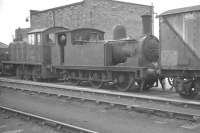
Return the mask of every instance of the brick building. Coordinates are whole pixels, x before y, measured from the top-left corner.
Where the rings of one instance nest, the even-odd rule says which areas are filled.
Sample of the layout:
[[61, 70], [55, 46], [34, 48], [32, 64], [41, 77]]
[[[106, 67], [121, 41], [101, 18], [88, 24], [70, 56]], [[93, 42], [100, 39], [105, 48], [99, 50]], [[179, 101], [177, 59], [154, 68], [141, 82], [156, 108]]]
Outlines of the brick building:
[[81, 28], [81, 27], [96, 28], [102, 30], [106, 33], [105, 35], [105, 39], [112, 39], [112, 35], [113, 27], [118, 24], [121, 24], [125, 26], [129, 35], [133, 37], [137, 37], [141, 35], [142, 33], [142, 20], [141, 16], [144, 15], [151, 15], [153, 12], [153, 6], [142, 5], [138, 4], [123, 2], [111, 0], [84, 0], [84, 1], [72, 4], [54, 8], [41, 11], [31, 10], [30, 13], [30, 21], [31, 29], [45, 28], [49, 27], [58, 26], [62, 26], [70, 29]]

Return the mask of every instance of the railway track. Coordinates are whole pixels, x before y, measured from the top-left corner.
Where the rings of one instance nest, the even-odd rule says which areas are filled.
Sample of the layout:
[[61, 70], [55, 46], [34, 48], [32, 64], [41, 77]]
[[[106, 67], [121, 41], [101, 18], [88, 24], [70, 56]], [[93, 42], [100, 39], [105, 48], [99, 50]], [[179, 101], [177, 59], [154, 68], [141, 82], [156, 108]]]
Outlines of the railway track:
[[97, 104], [107, 104], [113, 107], [121, 107], [130, 110], [162, 116], [170, 118], [174, 118], [195, 121], [199, 121], [200, 119], [200, 103], [196, 101], [182, 100], [173, 99], [151, 96], [144, 95], [138, 94], [131, 94], [118, 92], [114, 92], [102, 90], [94, 90], [86, 88], [83, 88], [71, 86], [58, 85], [43, 83], [34, 82], [10, 79], [0, 78], [1, 87], [4, 88], [8, 89], [12, 89], [25, 92], [26, 93], [31, 93], [29, 94], [35, 93], [40, 95], [44, 95], [50, 97], [55, 97], [64, 100], [79, 100], [85, 102], [89, 101], [90, 102], [94, 102]]
[[98, 133], [98, 132], [87, 129], [80, 127], [70, 124], [64, 123], [59, 121], [53, 120], [48, 118], [33, 114], [29, 113], [14, 109], [0, 105], [0, 111], [4, 112], [8, 112], [11, 113], [11, 114], [16, 116], [16, 115], [20, 117], [26, 117], [25, 119], [31, 120], [34, 119], [34, 122], [36, 120], [40, 122], [41, 123], [43, 124], [41, 125], [48, 125], [54, 128], [57, 128], [55, 129], [63, 132], [72, 133], [72, 132], [75, 133]]

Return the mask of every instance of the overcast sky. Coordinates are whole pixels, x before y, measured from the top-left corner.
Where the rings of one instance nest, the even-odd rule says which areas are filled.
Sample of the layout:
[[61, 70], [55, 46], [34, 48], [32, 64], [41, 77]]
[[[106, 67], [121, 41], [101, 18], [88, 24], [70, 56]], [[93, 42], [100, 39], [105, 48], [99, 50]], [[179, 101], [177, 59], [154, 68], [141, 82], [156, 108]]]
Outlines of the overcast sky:
[[[55, 7], [64, 5], [81, 1], [83, 0], [0, 0], [0, 42], [2, 42], [8, 44], [12, 41], [12, 36], [14, 36], [14, 32], [16, 28], [20, 27], [22, 28], [29, 27], [29, 22], [24, 21], [29, 15], [29, 10], [33, 9], [34, 10], [42, 10]], [[200, 0], [120, 0], [123, 1], [140, 4], [151, 5], [153, 2], [154, 8], [155, 6], [154, 11], [159, 14], [165, 11], [170, 9], [179, 8], [187, 6], [200, 5]], [[155, 28], [155, 34], [158, 35], [158, 26], [156, 23]], [[157, 19], [155, 22], [157, 23]]]

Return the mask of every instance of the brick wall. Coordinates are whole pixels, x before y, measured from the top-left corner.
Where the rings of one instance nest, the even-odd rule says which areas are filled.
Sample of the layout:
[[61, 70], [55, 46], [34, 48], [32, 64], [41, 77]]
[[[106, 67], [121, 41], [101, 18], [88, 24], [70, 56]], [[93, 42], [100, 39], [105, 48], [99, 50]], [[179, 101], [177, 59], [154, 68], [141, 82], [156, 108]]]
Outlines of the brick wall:
[[113, 27], [118, 24], [120, 24], [124, 25], [127, 29], [128, 35], [132, 36], [133, 37], [137, 37], [141, 35], [142, 33], [142, 22], [141, 15], [152, 14], [152, 10], [153, 10], [152, 6], [148, 6], [136, 4], [133, 4], [122, 2], [111, 0], [85, 0], [82, 2], [77, 3], [47, 10], [36, 12], [37, 11], [31, 12], [31, 27], [32, 29], [48, 27], [57, 26], [61, 26], [66, 27], [71, 29], [83, 27], [96, 28], [102, 30], [106, 33], [105, 35], [105, 39], [112, 39], [112, 35]]

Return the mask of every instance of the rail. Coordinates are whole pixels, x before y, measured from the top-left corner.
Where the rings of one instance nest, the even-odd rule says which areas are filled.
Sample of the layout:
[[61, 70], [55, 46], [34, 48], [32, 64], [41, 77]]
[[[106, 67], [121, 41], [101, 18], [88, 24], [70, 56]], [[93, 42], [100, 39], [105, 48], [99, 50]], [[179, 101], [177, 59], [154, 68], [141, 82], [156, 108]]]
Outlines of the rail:
[[44, 123], [46, 122], [47, 123], [54, 123], [55, 126], [56, 124], [57, 129], [70, 131], [69, 130], [72, 132], [79, 133], [98, 133], [98, 132], [87, 129], [80, 127], [70, 124], [64, 123], [59, 121], [53, 120], [48, 118], [33, 114], [29, 113], [14, 109], [0, 105], [0, 109], [2, 110], [16, 114], [21, 114], [19, 115], [25, 116], [29, 118], [33, 118], [41, 121]]

